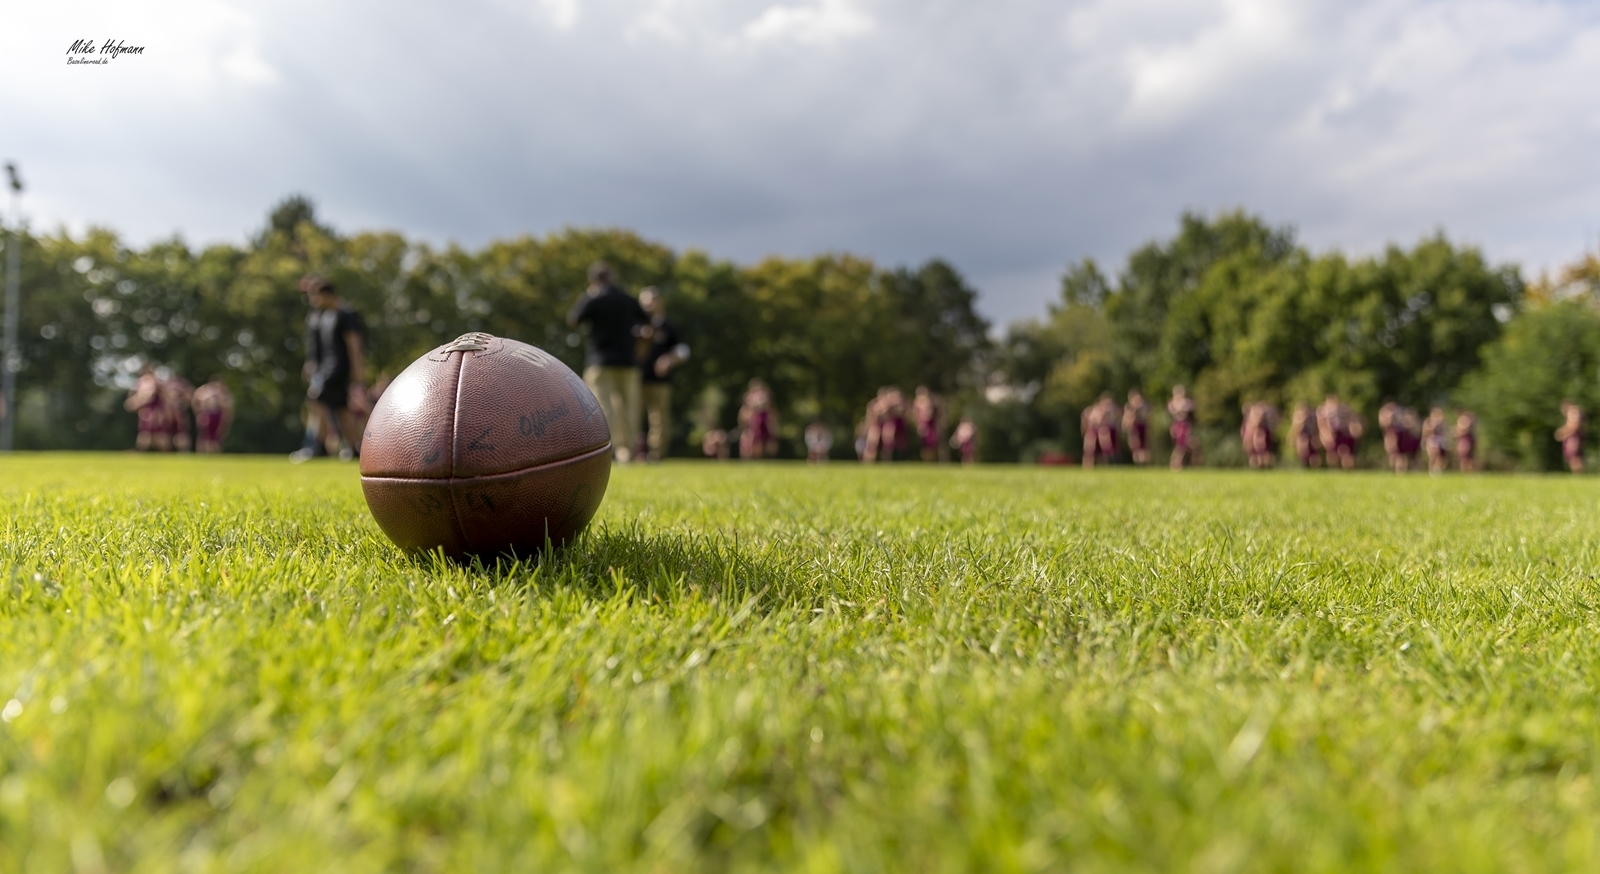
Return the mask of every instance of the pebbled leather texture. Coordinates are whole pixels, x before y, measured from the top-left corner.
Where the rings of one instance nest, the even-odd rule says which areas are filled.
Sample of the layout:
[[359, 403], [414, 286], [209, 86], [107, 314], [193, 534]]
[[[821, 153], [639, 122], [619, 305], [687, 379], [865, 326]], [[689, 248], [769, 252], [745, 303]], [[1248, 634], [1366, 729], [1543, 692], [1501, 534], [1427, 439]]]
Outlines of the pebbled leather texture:
[[608, 428], [593, 395], [573, 370], [535, 346], [476, 332], [439, 347], [420, 357], [394, 380], [375, 406], [364, 435], [361, 469], [363, 491], [375, 519], [394, 543], [411, 552], [439, 549], [452, 556], [513, 550], [526, 555], [550, 542], [560, 544], [582, 529], [597, 510], [609, 479], [611, 451]]

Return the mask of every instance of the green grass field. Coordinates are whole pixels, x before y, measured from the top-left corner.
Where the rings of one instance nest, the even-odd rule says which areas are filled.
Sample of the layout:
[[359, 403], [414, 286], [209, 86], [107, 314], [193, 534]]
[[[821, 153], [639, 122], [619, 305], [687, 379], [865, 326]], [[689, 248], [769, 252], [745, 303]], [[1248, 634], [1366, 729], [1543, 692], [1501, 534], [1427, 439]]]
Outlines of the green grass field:
[[0, 460], [0, 871], [949, 870], [1552, 870], [1600, 866], [1600, 621], [1600, 483], [1587, 479], [1228, 473], [674, 464], [617, 470], [597, 522], [577, 545], [540, 562], [484, 567], [409, 560], [393, 550], [368, 516], [351, 464], [290, 465], [280, 460], [21, 455]]

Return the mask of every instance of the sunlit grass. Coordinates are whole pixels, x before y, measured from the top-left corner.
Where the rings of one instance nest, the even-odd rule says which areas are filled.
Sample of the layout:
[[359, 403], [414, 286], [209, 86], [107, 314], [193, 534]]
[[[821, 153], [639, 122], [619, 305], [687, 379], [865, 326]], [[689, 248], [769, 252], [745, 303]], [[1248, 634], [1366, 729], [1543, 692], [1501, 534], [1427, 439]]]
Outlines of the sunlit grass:
[[1600, 801], [1593, 782], [1600, 748], [1599, 484], [1585, 479], [978, 469], [675, 465], [618, 469], [596, 524], [580, 543], [539, 563], [462, 566], [396, 554], [367, 515], [352, 465], [103, 456], [15, 456], [0, 466], [0, 870], [621, 870], [1530, 870], [1596, 867]]

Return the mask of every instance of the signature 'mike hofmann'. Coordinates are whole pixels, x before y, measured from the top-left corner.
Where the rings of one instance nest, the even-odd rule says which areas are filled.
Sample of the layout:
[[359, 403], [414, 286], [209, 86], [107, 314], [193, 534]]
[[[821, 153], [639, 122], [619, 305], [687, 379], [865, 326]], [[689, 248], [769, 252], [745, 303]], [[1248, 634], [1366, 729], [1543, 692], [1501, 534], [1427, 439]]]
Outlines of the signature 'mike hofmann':
[[107, 39], [97, 47], [94, 40], [79, 39], [73, 42], [66, 51], [68, 64], [85, 64], [102, 65], [109, 64], [111, 59], [125, 55], [141, 55], [145, 50], [145, 46], [126, 46], [123, 40], [112, 41]]

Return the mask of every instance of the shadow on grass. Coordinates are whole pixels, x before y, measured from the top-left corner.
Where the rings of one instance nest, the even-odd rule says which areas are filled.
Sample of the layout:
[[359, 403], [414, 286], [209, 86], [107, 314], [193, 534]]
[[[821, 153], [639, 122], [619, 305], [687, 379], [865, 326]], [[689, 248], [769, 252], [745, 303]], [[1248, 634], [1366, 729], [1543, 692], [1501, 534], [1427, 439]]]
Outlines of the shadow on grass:
[[624, 592], [664, 605], [695, 597], [742, 603], [754, 598], [768, 607], [802, 598], [810, 586], [779, 556], [769, 555], [771, 547], [758, 552], [724, 536], [676, 532], [648, 533], [636, 522], [623, 528], [591, 527], [566, 545], [551, 547], [534, 556], [475, 556], [453, 561], [438, 555], [419, 556], [416, 561], [435, 570], [462, 571], [488, 585], [534, 590], [547, 593], [574, 592], [593, 599], [611, 599]]

